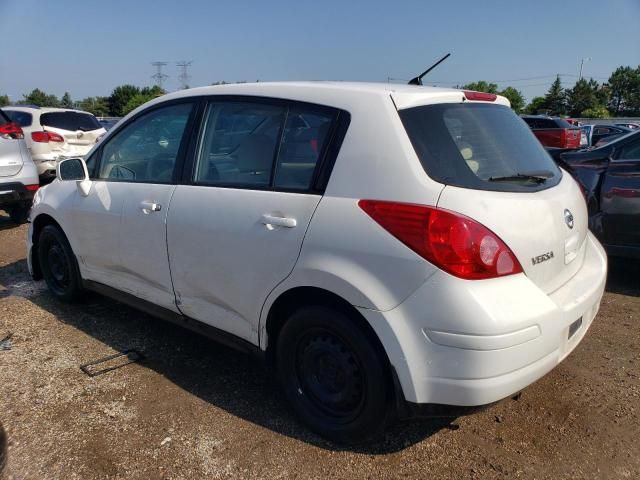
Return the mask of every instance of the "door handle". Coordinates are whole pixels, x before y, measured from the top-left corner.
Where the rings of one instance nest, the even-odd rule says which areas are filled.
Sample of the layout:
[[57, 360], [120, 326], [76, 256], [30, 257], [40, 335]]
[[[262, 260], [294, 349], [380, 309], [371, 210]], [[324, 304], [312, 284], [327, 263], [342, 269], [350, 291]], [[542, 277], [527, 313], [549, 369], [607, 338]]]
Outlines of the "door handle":
[[156, 202], [145, 201], [141, 201], [140, 206], [141, 210], [146, 214], [148, 214], [152, 212], [157, 212], [161, 211], [162, 207], [161, 204], [155, 203]]
[[288, 228], [292, 228], [296, 227], [297, 223], [295, 218], [282, 217], [278, 217], [265, 214], [262, 217], [262, 223], [268, 226], [279, 226]]

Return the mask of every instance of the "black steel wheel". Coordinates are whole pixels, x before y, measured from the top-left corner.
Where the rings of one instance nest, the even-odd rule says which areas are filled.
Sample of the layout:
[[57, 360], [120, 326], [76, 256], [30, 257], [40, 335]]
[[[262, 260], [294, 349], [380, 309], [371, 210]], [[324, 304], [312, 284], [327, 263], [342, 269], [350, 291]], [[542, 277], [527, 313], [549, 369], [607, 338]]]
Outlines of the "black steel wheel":
[[343, 443], [361, 443], [382, 432], [388, 420], [390, 394], [386, 364], [370, 337], [358, 323], [341, 311], [325, 306], [308, 306], [295, 311], [286, 322], [277, 340], [276, 364], [281, 385], [296, 414], [313, 430], [326, 438]]
[[69, 302], [77, 299], [82, 292], [82, 284], [76, 259], [66, 237], [58, 227], [53, 225], [46, 225], [41, 232], [38, 241], [38, 256], [43, 277], [50, 291], [60, 300]]

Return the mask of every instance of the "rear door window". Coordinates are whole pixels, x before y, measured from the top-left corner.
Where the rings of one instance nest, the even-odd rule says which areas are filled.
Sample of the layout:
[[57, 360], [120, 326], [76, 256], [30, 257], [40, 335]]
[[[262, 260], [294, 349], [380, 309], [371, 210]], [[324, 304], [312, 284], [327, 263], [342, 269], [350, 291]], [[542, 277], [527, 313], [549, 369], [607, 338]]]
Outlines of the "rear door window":
[[295, 106], [289, 110], [276, 164], [275, 181], [275, 188], [299, 190], [306, 190], [310, 188], [316, 166], [328, 142], [329, 134], [335, 115], [331, 110], [304, 106]]
[[29, 127], [32, 123], [32, 116], [30, 113], [21, 111], [6, 111], [7, 116], [14, 122], [18, 124], [19, 126], [24, 127]]
[[277, 147], [279, 143], [287, 107], [260, 103], [222, 102], [209, 104], [205, 117], [204, 131], [200, 147], [194, 182], [212, 185], [235, 186], [269, 186]]
[[71, 131], [90, 131], [103, 128], [94, 116], [90, 114], [70, 111], [63, 111], [61, 112], [53, 112], [43, 113], [40, 117], [40, 123], [45, 126]]
[[536, 191], [556, 185], [561, 177], [560, 171], [546, 151], [527, 126], [511, 109], [505, 106], [488, 104], [444, 104], [422, 106], [401, 110], [399, 114], [414, 148], [427, 174], [435, 180], [445, 184], [468, 188], [499, 191]]

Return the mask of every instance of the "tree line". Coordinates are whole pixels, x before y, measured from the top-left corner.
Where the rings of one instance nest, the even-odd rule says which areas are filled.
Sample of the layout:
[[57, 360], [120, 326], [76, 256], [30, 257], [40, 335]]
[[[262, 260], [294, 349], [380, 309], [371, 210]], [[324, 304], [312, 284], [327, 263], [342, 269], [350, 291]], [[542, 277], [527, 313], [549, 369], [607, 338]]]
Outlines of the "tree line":
[[[521, 91], [511, 85], [501, 90], [497, 84], [482, 80], [464, 85], [459, 88], [503, 95], [510, 100], [512, 108], [518, 113], [544, 114], [587, 118], [628, 117], [640, 116], [640, 65], [635, 68], [628, 66], [620, 66], [614, 71], [606, 82], [600, 83], [593, 79], [580, 78], [572, 88], [564, 88], [558, 75], [544, 96], [534, 97], [528, 105]], [[129, 84], [116, 87], [109, 96], [88, 97], [78, 101], [73, 101], [68, 91], [60, 98], [36, 88], [17, 103], [54, 107], [77, 108], [90, 112], [97, 116], [106, 116], [121, 117], [146, 102], [167, 92], [156, 86], [142, 88]], [[0, 95], [0, 107], [10, 104], [7, 95]], [[223, 84], [228, 83], [223, 81], [214, 84]]]
[[[81, 100], [73, 101], [68, 91], [60, 98], [54, 95], [49, 94], [37, 88], [33, 90], [28, 94], [23, 95], [23, 99], [15, 103], [48, 107], [75, 108], [90, 112], [99, 117], [121, 117], [150, 100], [167, 93], [158, 86], [146, 87], [139, 87], [127, 84], [116, 87], [109, 96], [88, 97]], [[10, 104], [9, 98], [5, 95], [0, 95], [0, 107]]]
[[509, 99], [514, 110], [519, 113], [537, 114], [542, 113], [557, 116], [565, 116], [585, 118], [629, 117], [640, 116], [640, 65], [635, 68], [628, 66], [620, 66], [614, 71], [606, 82], [600, 83], [593, 79], [580, 78], [572, 88], [564, 88], [558, 75], [544, 96], [534, 97], [526, 107], [522, 92], [513, 87], [507, 87], [499, 92], [497, 84], [484, 81], [470, 83], [460, 88], [504, 95]]

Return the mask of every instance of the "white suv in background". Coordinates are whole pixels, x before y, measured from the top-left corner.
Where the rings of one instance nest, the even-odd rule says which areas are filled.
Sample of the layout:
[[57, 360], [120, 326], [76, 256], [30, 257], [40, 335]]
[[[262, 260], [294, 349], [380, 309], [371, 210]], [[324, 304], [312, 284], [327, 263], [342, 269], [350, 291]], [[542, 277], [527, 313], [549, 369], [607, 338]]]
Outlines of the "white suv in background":
[[54, 176], [57, 162], [62, 159], [67, 158], [84, 156], [94, 146], [96, 142], [106, 131], [91, 113], [77, 110], [31, 106], [11, 106], [3, 108], [6, 114], [23, 129], [27, 146], [38, 169], [39, 177], [45, 178]]
[[356, 443], [380, 432], [391, 418], [423, 414], [435, 404], [470, 406], [487, 404], [516, 393], [551, 370], [579, 344], [596, 315], [604, 289], [607, 263], [604, 251], [587, 227], [587, 210], [581, 190], [569, 174], [559, 169], [505, 98], [493, 94], [405, 85], [302, 82], [228, 85], [184, 90], [153, 100], [128, 115], [83, 159], [68, 159], [58, 163], [58, 178], [35, 195], [28, 238], [28, 264], [34, 278], [44, 278], [52, 294], [65, 302], [78, 298], [84, 289], [92, 289], [255, 353], [270, 361], [295, 412], [312, 430], [337, 441]]

